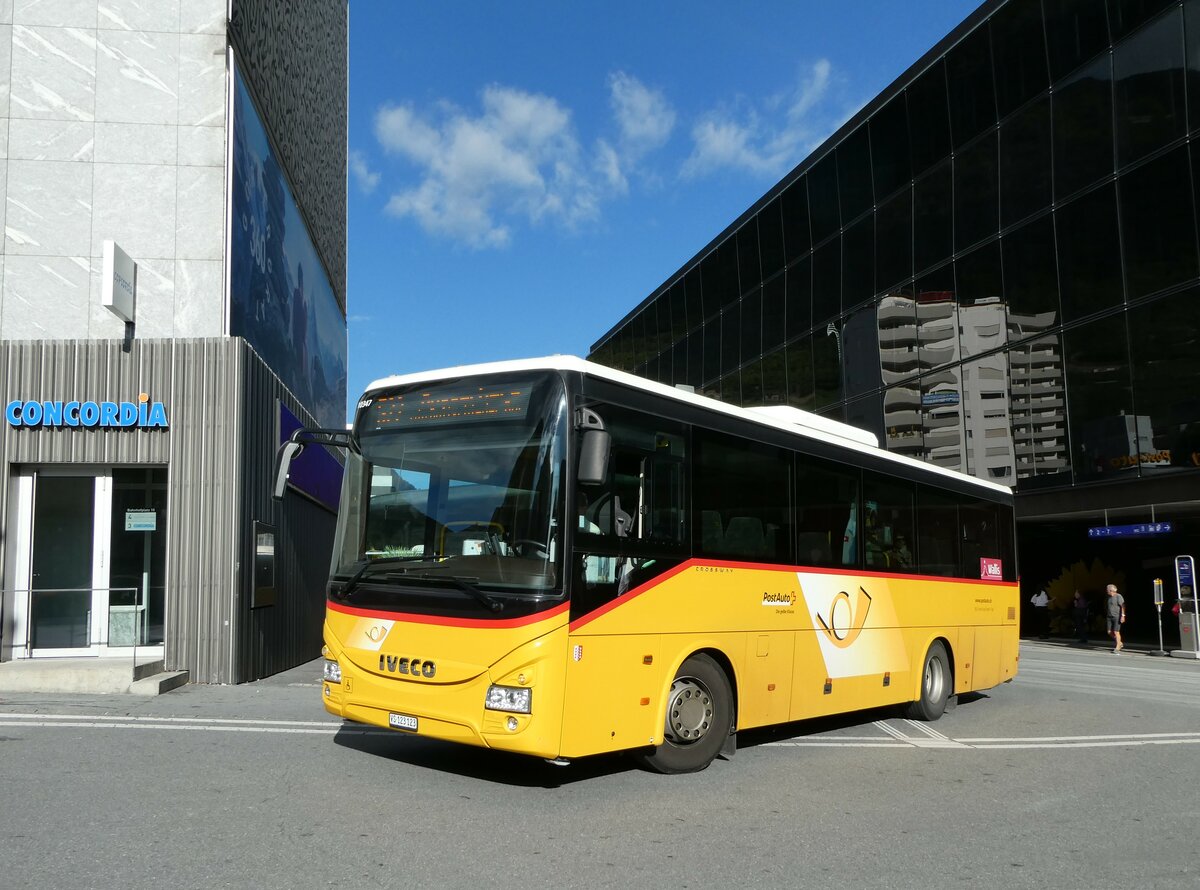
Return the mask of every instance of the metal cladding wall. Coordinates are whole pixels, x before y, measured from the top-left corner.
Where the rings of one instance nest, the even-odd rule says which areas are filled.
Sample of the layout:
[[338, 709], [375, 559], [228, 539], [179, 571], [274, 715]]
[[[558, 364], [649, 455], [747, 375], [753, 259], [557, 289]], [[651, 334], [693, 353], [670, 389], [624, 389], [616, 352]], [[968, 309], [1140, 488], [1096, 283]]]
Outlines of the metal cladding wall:
[[322, 642], [325, 601], [336, 514], [292, 490], [279, 504], [271, 498], [275, 454], [279, 443], [278, 424], [280, 401], [307, 426], [315, 426], [314, 419], [244, 341], [238, 341], [243, 346], [242, 431], [240, 526], [244, 530], [238, 546], [242, 566], [254, 566], [254, 524], [256, 520], [272, 526], [275, 532], [275, 577], [277, 594], [274, 605], [251, 609], [253, 570], [242, 572], [242, 618], [238, 633], [237, 678], [239, 682], [268, 676], [318, 656]]
[[[279, 505], [269, 499], [271, 472], [277, 441], [278, 398], [306, 423], [313, 421], [242, 339], [215, 339], [134, 341], [127, 352], [119, 341], [0, 342], [0, 397], [5, 405], [12, 400], [89, 400], [136, 401], [139, 392], [164, 403], [170, 425], [166, 430], [78, 428], [0, 428], [0, 505], [8, 505], [13, 465], [159, 465], [168, 467], [167, 600], [164, 652], [166, 669], [189, 671], [193, 682], [232, 683], [259, 678], [319, 655], [324, 596], [334, 521], [333, 513], [297, 495]], [[274, 524], [277, 536], [277, 605], [250, 611], [253, 519]], [[0, 513], [0, 565], [6, 565], [5, 546], [13, 517]], [[0, 576], [0, 589], [10, 586]]]

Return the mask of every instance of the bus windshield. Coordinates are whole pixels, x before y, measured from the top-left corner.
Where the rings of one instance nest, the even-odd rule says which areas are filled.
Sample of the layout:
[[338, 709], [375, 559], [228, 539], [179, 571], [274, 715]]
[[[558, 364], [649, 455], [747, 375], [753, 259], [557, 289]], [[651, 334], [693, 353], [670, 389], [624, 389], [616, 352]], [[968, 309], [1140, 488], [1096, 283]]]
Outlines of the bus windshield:
[[331, 598], [373, 608], [408, 610], [416, 599], [425, 602], [467, 600], [499, 612], [507, 595], [543, 595], [561, 591], [562, 542], [559, 533], [562, 506], [567, 406], [564, 386], [558, 375], [544, 374], [511, 378], [463, 379], [386, 390], [372, 395], [355, 424], [356, 451], [349, 454], [333, 557]]

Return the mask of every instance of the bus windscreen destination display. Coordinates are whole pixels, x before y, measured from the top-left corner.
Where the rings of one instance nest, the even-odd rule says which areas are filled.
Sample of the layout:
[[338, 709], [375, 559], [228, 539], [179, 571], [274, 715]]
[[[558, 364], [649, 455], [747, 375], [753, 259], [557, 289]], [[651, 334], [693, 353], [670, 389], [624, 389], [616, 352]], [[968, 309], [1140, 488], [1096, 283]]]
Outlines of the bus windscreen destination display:
[[482, 422], [510, 419], [521, 420], [527, 416], [531, 393], [531, 384], [480, 385], [476, 384], [459, 388], [445, 387], [379, 396], [372, 400], [365, 426], [369, 430], [381, 430]]

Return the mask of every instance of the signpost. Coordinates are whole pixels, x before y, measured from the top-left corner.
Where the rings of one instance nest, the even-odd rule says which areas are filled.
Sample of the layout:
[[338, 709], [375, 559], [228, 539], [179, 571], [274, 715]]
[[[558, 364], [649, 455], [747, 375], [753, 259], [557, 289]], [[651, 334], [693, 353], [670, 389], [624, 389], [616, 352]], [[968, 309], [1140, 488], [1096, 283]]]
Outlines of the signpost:
[[1178, 657], [1200, 659], [1200, 634], [1197, 592], [1195, 585], [1195, 569], [1193, 557], [1189, 555], [1180, 555], [1175, 558], [1175, 567], [1180, 611], [1178, 616], [1181, 641], [1181, 649], [1172, 651], [1171, 656]]
[[1159, 638], [1160, 644], [1158, 650], [1151, 651], [1149, 655], [1158, 656], [1165, 656], [1167, 654], [1163, 647], [1162, 614], [1162, 608], [1164, 600], [1164, 591], [1162, 579], [1155, 578], [1153, 582], [1153, 597], [1157, 612]]

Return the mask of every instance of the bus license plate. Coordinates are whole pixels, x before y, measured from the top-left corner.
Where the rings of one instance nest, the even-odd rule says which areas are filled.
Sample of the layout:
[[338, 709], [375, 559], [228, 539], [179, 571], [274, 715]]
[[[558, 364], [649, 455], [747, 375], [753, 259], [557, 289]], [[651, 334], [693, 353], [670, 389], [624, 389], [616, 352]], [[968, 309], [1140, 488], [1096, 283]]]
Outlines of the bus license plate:
[[389, 713], [389, 725], [393, 728], [414, 732], [418, 731], [418, 718], [414, 716], [394, 713]]

